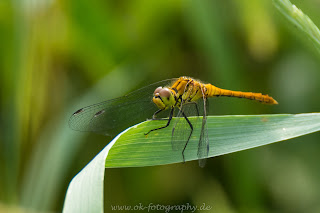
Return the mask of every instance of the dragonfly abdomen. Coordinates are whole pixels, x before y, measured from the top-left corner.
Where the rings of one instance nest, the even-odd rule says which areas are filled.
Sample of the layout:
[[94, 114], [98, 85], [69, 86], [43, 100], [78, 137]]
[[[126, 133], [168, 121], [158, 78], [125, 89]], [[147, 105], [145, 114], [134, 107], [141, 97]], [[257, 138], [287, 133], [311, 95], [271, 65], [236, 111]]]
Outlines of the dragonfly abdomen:
[[259, 93], [245, 92], [228, 90], [219, 88], [214, 86], [210, 84], [206, 84], [207, 92], [207, 97], [217, 97], [221, 96], [234, 97], [243, 98], [252, 100], [256, 100], [266, 104], [278, 104], [278, 102], [274, 99], [268, 95], [266, 95]]

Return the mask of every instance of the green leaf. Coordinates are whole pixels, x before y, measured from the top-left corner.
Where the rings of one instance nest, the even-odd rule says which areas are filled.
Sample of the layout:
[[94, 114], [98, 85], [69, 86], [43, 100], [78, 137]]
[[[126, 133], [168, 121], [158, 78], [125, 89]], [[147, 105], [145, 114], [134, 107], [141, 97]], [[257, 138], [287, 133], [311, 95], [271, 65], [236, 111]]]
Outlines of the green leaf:
[[[264, 115], [245, 115], [223, 116], [209, 116], [207, 119], [209, 143], [210, 144], [209, 157], [217, 156], [247, 149], [289, 139], [320, 130], [320, 113], [311, 113], [309, 114], [300, 114], [294, 115], [286, 114]], [[112, 148], [106, 160], [106, 167], [123, 167], [146, 166], [158, 165], [182, 162], [182, 155], [181, 150], [172, 150], [171, 140], [172, 124], [167, 128], [150, 133], [147, 137], [143, 134], [150, 130], [165, 125], [166, 121], [156, 121], [147, 121], [132, 127], [124, 134], [120, 136], [116, 143]], [[186, 161], [197, 160], [197, 151], [200, 132], [199, 124], [191, 138], [185, 152], [185, 157]], [[193, 117], [189, 120], [194, 123], [196, 117]], [[173, 118], [173, 124], [177, 118]]]
[[[172, 126], [177, 118], [174, 118], [172, 124], [167, 128], [153, 132], [147, 136], [143, 135], [151, 129], [164, 125], [166, 121], [162, 120], [146, 121], [129, 128], [120, 134], [99, 153], [70, 183], [67, 193], [63, 211], [66, 212], [103, 212], [103, 182], [105, 167], [121, 167], [148, 166], [182, 162], [182, 158], [181, 151], [173, 151], [171, 144], [171, 136]], [[220, 116], [209, 116], [207, 120], [208, 124], [208, 133], [210, 145], [210, 157], [226, 154], [285, 140], [318, 131], [320, 130], [320, 113], [308, 113], [302, 114], [246, 115]], [[198, 136], [200, 132], [199, 124], [195, 129], [194, 133], [186, 149], [185, 156], [187, 161], [197, 159], [197, 154]], [[190, 121], [195, 123], [197, 117], [191, 117]]]
[[103, 185], [105, 166], [104, 168], [104, 163], [110, 149], [121, 135], [127, 131], [124, 131], [116, 137], [82, 170], [74, 177], [70, 183], [67, 191], [64, 205], [63, 210], [64, 213], [74, 212], [78, 213], [85, 212], [103, 212]]

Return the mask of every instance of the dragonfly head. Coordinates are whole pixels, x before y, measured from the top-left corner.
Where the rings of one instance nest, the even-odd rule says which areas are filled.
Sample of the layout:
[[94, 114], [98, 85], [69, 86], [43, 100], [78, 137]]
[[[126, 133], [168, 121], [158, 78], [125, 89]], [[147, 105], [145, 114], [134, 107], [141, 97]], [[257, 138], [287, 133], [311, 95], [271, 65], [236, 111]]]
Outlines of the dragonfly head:
[[171, 90], [165, 87], [157, 87], [154, 92], [153, 101], [159, 109], [165, 110], [170, 108], [175, 105], [175, 99], [173, 94]]

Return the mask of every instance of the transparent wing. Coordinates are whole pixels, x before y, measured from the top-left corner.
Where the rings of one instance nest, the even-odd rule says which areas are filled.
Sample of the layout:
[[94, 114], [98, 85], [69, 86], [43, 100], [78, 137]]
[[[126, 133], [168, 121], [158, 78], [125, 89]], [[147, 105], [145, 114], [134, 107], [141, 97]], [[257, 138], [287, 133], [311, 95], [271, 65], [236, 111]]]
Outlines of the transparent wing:
[[[177, 111], [176, 119], [172, 131], [172, 141], [171, 139], [173, 151], [174, 150], [178, 150], [182, 151], [184, 148], [188, 140], [188, 138], [191, 133], [192, 129], [191, 129], [189, 124], [182, 114], [183, 112], [187, 117], [194, 116], [198, 116], [197, 107], [197, 103], [193, 102], [195, 103], [190, 103], [182, 105], [181, 109]], [[197, 125], [198, 117], [194, 120], [190, 121], [194, 129]]]
[[[193, 116], [197, 116], [197, 118], [191, 122], [193, 128], [199, 128], [198, 124], [200, 120], [202, 120], [200, 128], [201, 128], [199, 139], [197, 155], [199, 160], [199, 166], [204, 168], [207, 156], [208, 158], [209, 148], [209, 144], [207, 126], [207, 122], [208, 104], [207, 100], [203, 94], [203, 97], [196, 102], [188, 103], [182, 103], [181, 108], [178, 112], [176, 116], [177, 118], [172, 131], [172, 146], [174, 150], [179, 150], [183, 151], [183, 150], [186, 145], [189, 136], [192, 130], [191, 130], [190, 126], [185, 118], [184, 119], [183, 113], [188, 117]], [[192, 85], [189, 85], [189, 89], [184, 91], [187, 98], [191, 94], [189, 94], [192, 89]]]
[[200, 167], [204, 167], [206, 162], [206, 158], [208, 157], [209, 149], [209, 143], [207, 125], [207, 116], [206, 116], [208, 112], [208, 100], [204, 98], [203, 100], [202, 98], [203, 104], [203, 109], [204, 109], [201, 127], [201, 131], [200, 136], [198, 147], [198, 151], [197, 155], [199, 160], [199, 165]]
[[[178, 111], [175, 117], [177, 117], [177, 118], [172, 131], [172, 146], [173, 150], [178, 150], [183, 151], [186, 146], [188, 142], [189, 137], [192, 132], [190, 125], [183, 115], [184, 114], [187, 118], [191, 116], [197, 116], [197, 119], [190, 121], [194, 129], [197, 125], [197, 122], [200, 114], [199, 113], [199, 107], [197, 103], [196, 102], [188, 103], [184, 103], [182, 99], [181, 107]], [[185, 98], [190, 96], [193, 89], [193, 85], [189, 85], [187, 90], [187, 84], [184, 93]]]
[[[167, 79], [169, 80], [160, 81], [142, 88], [124, 96], [85, 107], [78, 110], [70, 117], [69, 124], [70, 128], [79, 131], [88, 131], [106, 135], [115, 135], [127, 128], [137, 123], [144, 121], [149, 118], [151, 119], [154, 112], [158, 109], [152, 101], [153, 93], [156, 88], [160, 86], [167, 86], [178, 79]], [[170, 112], [165, 112], [156, 117], [167, 117]]]

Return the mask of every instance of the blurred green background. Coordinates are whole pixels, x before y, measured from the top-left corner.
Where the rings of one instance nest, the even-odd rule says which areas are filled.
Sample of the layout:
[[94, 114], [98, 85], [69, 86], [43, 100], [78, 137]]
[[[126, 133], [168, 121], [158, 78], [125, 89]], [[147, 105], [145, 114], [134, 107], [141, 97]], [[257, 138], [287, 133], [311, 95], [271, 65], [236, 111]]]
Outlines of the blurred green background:
[[[68, 119], [75, 110], [88, 105], [123, 95], [140, 87], [165, 79], [184, 75], [193, 77], [226, 89], [259, 92], [271, 95], [279, 102], [279, 106], [269, 106], [246, 100], [223, 98], [211, 100], [210, 105], [214, 107], [213, 115], [317, 112], [320, 101], [318, 93], [320, 88], [319, 55], [305, 38], [281, 16], [269, 0], [250, 1], [186, 0], [172, 0], [90, 1], [78, 0], [62, 1], [56, 0], [26, 1], [0, 1], [0, 212], [19, 212], [28, 209], [43, 212], [61, 212], [68, 183], [112, 138], [93, 134], [72, 131], [68, 126]], [[320, 172], [318, 163], [320, 159], [319, 132], [284, 142], [209, 159], [204, 169], [198, 168], [198, 161], [170, 165], [140, 168], [107, 169], [105, 180], [105, 212], [111, 212], [111, 205], [163, 204], [170, 205], [190, 204], [199, 206], [204, 203], [212, 208], [209, 212], [320, 212]], [[318, 0], [301, 1], [296, 0], [292, 2], [303, 10], [316, 24], [320, 26], [320, 4]]]

